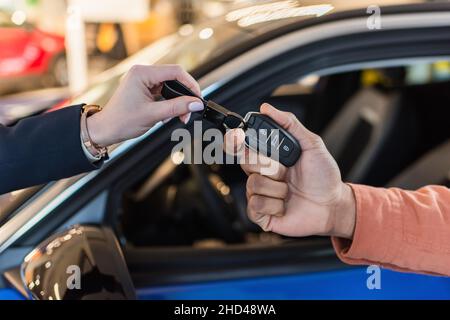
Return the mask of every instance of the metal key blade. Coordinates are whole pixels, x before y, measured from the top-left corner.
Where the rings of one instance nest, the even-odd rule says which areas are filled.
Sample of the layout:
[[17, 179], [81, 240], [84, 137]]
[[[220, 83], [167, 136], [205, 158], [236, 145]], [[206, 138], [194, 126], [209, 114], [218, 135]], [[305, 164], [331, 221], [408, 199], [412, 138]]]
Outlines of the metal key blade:
[[217, 126], [221, 126], [226, 129], [245, 128], [245, 123], [243, 117], [236, 113], [232, 112], [226, 108], [212, 101], [208, 101], [206, 105], [205, 109], [203, 113], [203, 118], [213, 123]]

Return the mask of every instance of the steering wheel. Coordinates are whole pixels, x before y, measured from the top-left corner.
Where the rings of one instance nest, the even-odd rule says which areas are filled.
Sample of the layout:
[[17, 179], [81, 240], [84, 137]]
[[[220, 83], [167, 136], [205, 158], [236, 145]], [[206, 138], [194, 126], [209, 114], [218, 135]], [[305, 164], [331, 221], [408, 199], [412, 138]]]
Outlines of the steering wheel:
[[236, 203], [227, 191], [226, 186], [219, 175], [218, 175], [211, 170], [211, 167], [205, 164], [190, 164], [189, 169], [196, 183], [207, 206], [210, 210], [207, 217], [211, 227], [217, 234], [219, 236], [227, 242], [232, 243], [242, 242], [244, 239], [244, 233], [238, 229], [235, 223], [237, 216], [237, 210]]

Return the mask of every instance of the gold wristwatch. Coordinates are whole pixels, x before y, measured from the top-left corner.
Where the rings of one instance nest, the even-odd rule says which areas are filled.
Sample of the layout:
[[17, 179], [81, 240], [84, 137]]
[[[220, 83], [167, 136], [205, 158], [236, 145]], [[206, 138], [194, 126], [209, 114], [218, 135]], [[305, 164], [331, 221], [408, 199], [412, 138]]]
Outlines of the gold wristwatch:
[[94, 142], [92, 140], [90, 136], [87, 124], [87, 118], [92, 115], [102, 110], [102, 107], [95, 105], [85, 105], [82, 107], [81, 118], [81, 139], [83, 144], [90, 154], [95, 158], [108, 158], [108, 152], [107, 147], [101, 147]]

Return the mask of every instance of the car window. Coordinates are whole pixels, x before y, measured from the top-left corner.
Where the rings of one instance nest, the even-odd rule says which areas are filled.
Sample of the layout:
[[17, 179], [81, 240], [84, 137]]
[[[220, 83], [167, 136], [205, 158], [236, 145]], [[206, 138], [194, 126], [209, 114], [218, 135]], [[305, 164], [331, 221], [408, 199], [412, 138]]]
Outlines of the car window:
[[[311, 75], [292, 82], [286, 78], [286, 83], [272, 92], [263, 88], [258, 88], [259, 95], [255, 101], [267, 101], [285, 111], [293, 112], [308, 128], [315, 127], [314, 131], [320, 133], [339, 164], [345, 181], [381, 186], [385, 185], [423, 155], [425, 150], [431, 150], [450, 138], [450, 133], [446, 124], [449, 113], [448, 108], [441, 108], [450, 102], [445, 93], [450, 89], [450, 66], [447, 60], [431, 63], [418, 63], [382, 68], [366, 68], [322, 76]], [[174, 164], [170, 156], [154, 170], [142, 176], [132, 178], [134, 182], [121, 195], [121, 206], [118, 210], [117, 229], [121, 230], [123, 238], [135, 247], [168, 247], [183, 246], [221, 248], [231, 244], [255, 244], [281, 243], [287, 239], [274, 235], [266, 236], [246, 218], [245, 176], [239, 166], [231, 165], [191, 166], [187, 164]], [[443, 130], [422, 130], [418, 128], [431, 128], [435, 125]], [[436, 174], [444, 178], [448, 171], [441, 171]], [[254, 102], [250, 108], [257, 108], [259, 104]], [[440, 168], [430, 167], [430, 173]], [[403, 153], [391, 151], [404, 149]], [[206, 193], [210, 188], [215, 193]], [[248, 112], [242, 107], [239, 111]]]

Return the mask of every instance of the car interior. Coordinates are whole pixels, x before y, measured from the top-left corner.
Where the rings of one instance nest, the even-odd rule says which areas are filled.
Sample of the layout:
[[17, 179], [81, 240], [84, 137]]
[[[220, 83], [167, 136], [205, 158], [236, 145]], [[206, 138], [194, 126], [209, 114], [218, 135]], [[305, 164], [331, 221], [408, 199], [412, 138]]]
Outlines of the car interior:
[[[312, 75], [304, 77], [293, 83], [284, 84], [260, 99], [287, 111], [293, 112], [309, 128], [322, 136], [326, 145], [337, 161], [345, 181], [380, 186], [416, 189], [429, 184], [449, 185], [450, 177], [450, 107], [450, 64], [446, 62], [431, 63], [376, 69], [366, 69], [322, 76]], [[298, 240], [262, 232], [246, 217], [245, 175], [238, 165], [205, 165], [177, 164], [169, 157], [154, 170], [145, 173], [122, 192], [118, 219], [115, 227], [122, 241], [129, 268], [136, 273], [140, 268], [148, 270], [148, 264], [144, 266], [136, 261], [157, 261], [156, 257], [167, 254], [167, 248], [174, 248], [179, 259], [193, 259], [188, 251], [175, 248], [202, 248], [205, 256], [236, 250], [247, 263], [257, 263], [262, 256], [260, 251], [254, 258], [251, 252], [241, 249], [250, 247], [265, 250], [284, 244], [283, 248], [300, 245], [311, 248], [323, 239], [316, 237]], [[292, 260], [293, 250], [284, 252], [278, 248], [278, 260], [288, 256]], [[189, 269], [189, 262], [182, 260], [183, 268]], [[166, 265], [158, 267], [167, 268], [170, 264], [166, 257]], [[154, 280], [159, 277], [153, 272]], [[231, 263], [224, 258], [223, 263]]]

